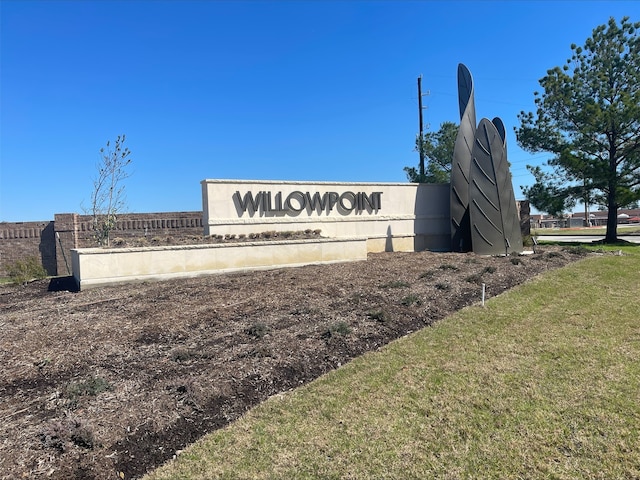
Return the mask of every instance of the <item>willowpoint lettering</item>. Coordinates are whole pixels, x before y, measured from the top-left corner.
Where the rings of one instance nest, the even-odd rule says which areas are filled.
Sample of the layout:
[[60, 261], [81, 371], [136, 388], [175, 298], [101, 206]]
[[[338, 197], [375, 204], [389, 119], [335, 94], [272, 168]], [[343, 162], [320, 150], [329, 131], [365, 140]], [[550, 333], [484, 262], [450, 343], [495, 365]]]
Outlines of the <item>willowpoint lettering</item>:
[[312, 194], [308, 192], [294, 191], [285, 196], [282, 192], [273, 193], [268, 191], [260, 191], [255, 194], [249, 191], [242, 196], [240, 192], [236, 191], [232, 198], [242, 213], [247, 212], [280, 213], [298, 213], [306, 210], [310, 213], [314, 211], [318, 213], [324, 211], [328, 213], [335, 208], [341, 213], [359, 212], [364, 210], [376, 211], [381, 209], [381, 198], [382, 192], [375, 192], [369, 193], [348, 191], [341, 194], [337, 192], [325, 192], [321, 195], [318, 191]]

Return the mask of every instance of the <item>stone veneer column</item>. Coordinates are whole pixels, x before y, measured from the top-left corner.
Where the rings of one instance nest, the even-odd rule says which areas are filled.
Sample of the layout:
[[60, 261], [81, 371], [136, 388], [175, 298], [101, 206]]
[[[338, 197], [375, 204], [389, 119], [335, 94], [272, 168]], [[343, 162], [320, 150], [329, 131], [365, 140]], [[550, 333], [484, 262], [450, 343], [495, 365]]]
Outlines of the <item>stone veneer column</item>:
[[78, 247], [78, 214], [74, 213], [68, 213], [66, 214], [55, 214], [54, 221], [56, 248], [57, 274], [62, 276], [67, 275], [71, 275], [71, 254], [70, 250]]

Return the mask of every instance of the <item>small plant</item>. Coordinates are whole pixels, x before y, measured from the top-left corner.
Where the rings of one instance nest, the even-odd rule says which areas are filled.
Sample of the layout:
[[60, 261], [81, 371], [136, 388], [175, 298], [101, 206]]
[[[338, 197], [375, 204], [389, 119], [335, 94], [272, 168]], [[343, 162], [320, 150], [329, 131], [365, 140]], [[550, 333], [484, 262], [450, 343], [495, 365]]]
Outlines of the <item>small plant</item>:
[[391, 281], [381, 285], [381, 288], [404, 288], [409, 287], [409, 283], [399, 280], [394, 280], [396, 281]]
[[246, 334], [251, 336], [257, 339], [261, 338], [268, 334], [270, 330], [269, 326], [262, 322], [258, 322], [247, 328], [245, 332]]
[[40, 438], [46, 448], [54, 448], [62, 453], [68, 449], [69, 442], [83, 448], [92, 449], [96, 444], [95, 437], [92, 428], [80, 419], [71, 417], [63, 420], [57, 419], [49, 422], [40, 432]]
[[320, 235], [321, 231], [320, 229], [315, 229], [314, 231], [313, 229], [313, 234], [316, 235]]
[[247, 237], [246, 234], [239, 234], [238, 237], [240, 239], [245, 239]]
[[381, 310], [373, 310], [366, 313], [367, 317], [371, 319], [379, 322], [384, 323], [388, 320], [388, 316], [386, 312], [384, 310], [380, 309]]
[[197, 410], [202, 410], [201, 404], [204, 399], [202, 389], [198, 383], [191, 377], [186, 377], [178, 383], [166, 386], [167, 390], [175, 392], [176, 398], [185, 404], [193, 407]]
[[184, 347], [177, 347], [170, 351], [170, 356], [173, 361], [178, 362], [184, 362], [188, 360], [192, 357], [192, 353], [188, 349]]
[[422, 273], [419, 276], [420, 279], [430, 279], [434, 277], [436, 273], [434, 270], [430, 270]]
[[563, 255], [559, 252], [552, 251], [547, 253], [547, 258], [561, 258], [562, 256]]
[[451, 286], [449, 284], [443, 283], [437, 283], [436, 285], [435, 283], [435, 288], [442, 291], [446, 291], [450, 290]]
[[418, 296], [414, 294], [411, 294], [406, 296], [401, 300], [401, 304], [405, 306], [410, 306], [414, 304], [419, 305], [422, 303]]
[[42, 359], [43, 360], [33, 362], [34, 367], [35, 366], [40, 370], [44, 369], [46, 367], [51, 364], [51, 359], [46, 357]]
[[73, 382], [67, 385], [65, 392], [66, 395], [69, 399], [74, 400], [81, 396], [95, 396], [102, 392], [110, 390], [111, 386], [108, 381], [100, 377], [90, 377], [88, 380], [79, 382]]
[[118, 247], [124, 246], [126, 243], [126, 242], [123, 238], [119, 237], [115, 237], [111, 242], [112, 245]]
[[350, 333], [351, 329], [347, 323], [343, 321], [339, 321], [329, 327], [322, 335], [323, 338], [332, 338], [338, 336], [344, 336]]
[[510, 262], [514, 265], [516, 265], [523, 264], [522, 260], [519, 257], [515, 256], [511, 256], [513, 257], [510, 257]]
[[31, 256], [23, 260], [19, 260], [8, 266], [8, 275], [13, 283], [19, 285], [24, 285], [33, 280], [42, 279], [47, 277], [47, 273], [46, 271], [36, 256]]
[[482, 282], [482, 276], [480, 273], [476, 273], [467, 277], [466, 280], [467, 282], [472, 283], [481, 284]]
[[124, 147], [125, 135], [120, 135], [116, 140], [112, 148], [110, 142], [106, 142], [106, 148], [100, 149], [100, 161], [97, 166], [98, 174], [93, 183], [93, 190], [91, 196], [89, 212], [92, 216], [92, 228], [96, 242], [100, 246], [110, 246], [110, 233], [117, 228], [117, 217], [125, 208], [125, 197], [123, 181], [130, 176], [128, 169], [131, 163], [129, 148]]
[[480, 274], [481, 275], [482, 275], [486, 273], [491, 274], [496, 272], [496, 267], [492, 266], [485, 266]]
[[459, 268], [457, 266], [450, 264], [442, 264], [444, 265], [440, 265], [438, 268], [442, 270], [448, 270], [457, 271]]
[[574, 255], [585, 256], [590, 253], [591, 253], [589, 249], [582, 245], [579, 245], [575, 246], [567, 246], [562, 249], [562, 250]]

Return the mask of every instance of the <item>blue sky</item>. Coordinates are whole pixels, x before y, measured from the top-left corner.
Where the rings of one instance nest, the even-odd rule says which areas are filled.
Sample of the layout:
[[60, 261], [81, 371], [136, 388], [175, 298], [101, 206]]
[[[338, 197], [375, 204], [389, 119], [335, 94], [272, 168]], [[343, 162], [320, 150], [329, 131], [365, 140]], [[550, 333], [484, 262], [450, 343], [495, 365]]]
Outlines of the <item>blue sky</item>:
[[640, 2], [614, 1], [464, 1], [150, 1], [1, 1], [0, 22], [0, 221], [52, 220], [54, 213], [80, 212], [89, 201], [101, 146], [125, 133], [132, 160], [131, 177], [125, 181], [129, 212], [185, 211], [202, 209], [200, 181], [206, 178], [329, 181], [405, 182], [403, 167], [418, 165], [418, 155], [413, 149], [418, 127], [417, 76], [423, 75], [425, 122], [435, 131], [442, 121], [458, 121], [456, 70], [459, 62], [466, 64], [474, 77], [478, 118], [500, 116], [508, 129], [508, 150], [517, 198], [522, 197], [519, 187], [533, 182], [524, 165], [542, 163], [547, 156], [528, 154], [517, 147], [513, 127], [518, 125], [517, 113], [534, 109], [533, 94], [546, 70], [567, 61], [572, 43], [582, 45], [595, 27], [628, 14], [634, 22], [640, 20]]

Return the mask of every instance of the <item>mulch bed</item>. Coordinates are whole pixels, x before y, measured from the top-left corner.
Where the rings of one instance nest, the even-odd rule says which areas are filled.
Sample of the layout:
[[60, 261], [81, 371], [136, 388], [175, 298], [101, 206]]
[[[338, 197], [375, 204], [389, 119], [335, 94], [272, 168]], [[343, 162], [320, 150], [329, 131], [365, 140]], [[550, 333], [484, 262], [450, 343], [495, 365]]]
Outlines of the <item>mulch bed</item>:
[[0, 286], [0, 422], [0, 477], [4, 479], [27, 478], [77, 479], [137, 478], [172, 457], [202, 435], [228, 424], [252, 407], [275, 394], [298, 387], [368, 351], [376, 350], [396, 338], [426, 327], [457, 310], [480, 301], [483, 283], [490, 298], [547, 270], [559, 268], [584, 256], [583, 250], [545, 247], [543, 252], [521, 257], [484, 257], [468, 254], [422, 252], [369, 254], [368, 261], [233, 274], [109, 287], [75, 293], [63, 290], [65, 281], [38, 281], [25, 286]]

